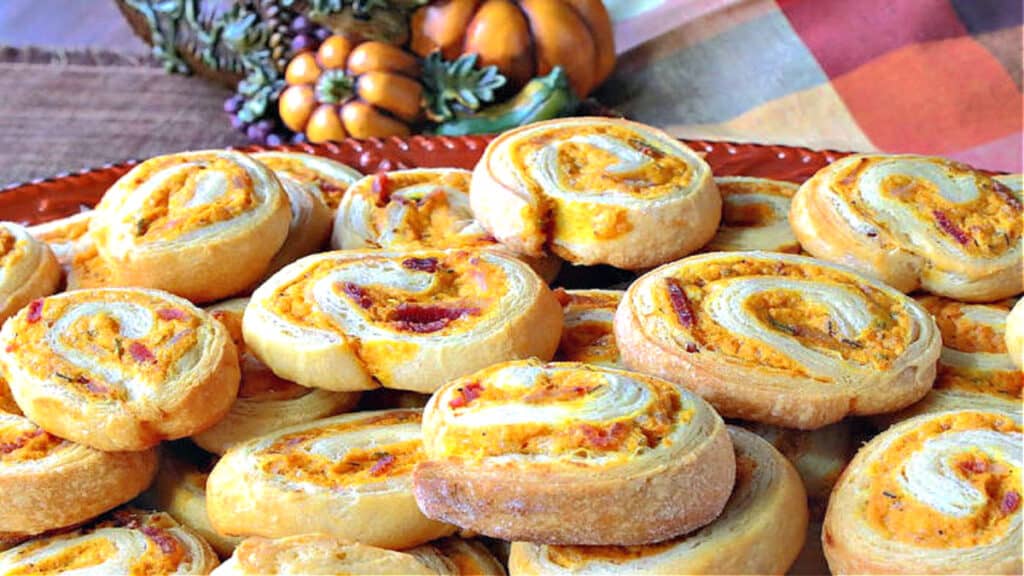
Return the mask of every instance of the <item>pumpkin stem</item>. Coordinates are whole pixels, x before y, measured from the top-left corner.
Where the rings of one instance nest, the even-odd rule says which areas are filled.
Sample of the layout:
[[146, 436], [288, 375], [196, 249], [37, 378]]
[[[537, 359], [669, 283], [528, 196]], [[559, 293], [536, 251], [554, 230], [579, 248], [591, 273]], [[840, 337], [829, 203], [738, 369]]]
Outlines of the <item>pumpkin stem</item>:
[[322, 73], [316, 83], [315, 90], [316, 99], [321, 103], [334, 104], [339, 104], [353, 97], [354, 95], [355, 81], [353, 77], [348, 74], [343, 70], [327, 70]]

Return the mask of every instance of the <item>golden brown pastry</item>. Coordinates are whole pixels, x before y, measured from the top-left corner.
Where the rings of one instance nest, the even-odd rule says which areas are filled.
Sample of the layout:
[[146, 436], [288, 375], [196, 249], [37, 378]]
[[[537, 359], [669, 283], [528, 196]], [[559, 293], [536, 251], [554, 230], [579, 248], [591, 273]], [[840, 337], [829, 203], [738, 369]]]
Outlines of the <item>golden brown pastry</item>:
[[280, 173], [278, 177], [289, 200], [291, 218], [286, 238], [268, 266], [266, 277], [299, 258], [318, 251], [324, 246], [330, 236], [333, 217], [331, 209], [325, 204], [316, 188], [302, 184], [286, 175]]
[[36, 239], [23, 227], [15, 223], [0, 221], [0, 322], [4, 321], [33, 299], [50, 295], [58, 289], [61, 277], [60, 267], [53, 253], [45, 243]]
[[66, 271], [70, 268], [72, 255], [78, 245], [88, 240], [88, 227], [94, 213], [90, 210], [86, 210], [73, 215], [27, 227], [28, 232], [36, 239], [48, 245], [61, 266]]
[[212, 526], [207, 515], [206, 496], [206, 481], [216, 460], [212, 457], [204, 457], [197, 455], [193, 458], [188, 458], [169, 449], [165, 449], [161, 455], [159, 472], [149, 494], [155, 507], [170, 514], [176, 520], [203, 538], [222, 558], [230, 556], [242, 539], [217, 532]]
[[14, 400], [7, 382], [0, 375], [0, 413], [4, 412], [17, 415], [21, 415], [22, 413]]
[[243, 314], [249, 299], [233, 299], [208, 308], [209, 314], [225, 325], [239, 353], [241, 374], [238, 396], [227, 415], [213, 426], [193, 436], [192, 440], [203, 449], [216, 454], [223, 454], [233, 445], [292, 425], [310, 421], [348, 411], [354, 407], [359, 399], [359, 393], [329, 391], [304, 387], [278, 377], [262, 362], [246, 350], [242, 335]]
[[548, 546], [523, 542], [513, 543], [509, 564], [510, 576], [589, 574], [785, 574], [802, 548], [808, 521], [807, 500], [798, 474], [786, 458], [761, 438], [743, 429], [729, 426], [736, 457], [736, 483], [725, 509], [714, 521], [697, 531], [647, 546]]
[[[446, 168], [401, 170], [364, 177], [351, 186], [338, 209], [331, 244], [335, 249], [376, 249], [399, 250], [473, 248], [510, 251], [492, 236], [474, 219], [469, 203], [470, 171]], [[552, 256], [533, 258], [516, 255], [529, 264], [545, 280], [552, 281], [560, 269], [560, 259]]]
[[723, 199], [722, 222], [714, 238], [704, 247], [704, 251], [735, 251], [758, 250], [775, 252], [798, 253], [801, 247], [788, 223], [791, 200], [798, 188], [797, 184], [763, 178], [732, 176], [714, 178]]
[[917, 300], [935, 317], [942, 337], [943, 345], [934, 387], [922, 400], [895, 416], [900, 419], [927, 412], [969, 408], [991, 410], [1004, 410], [1020, 414], [1024, 409], [1022, 393], [1022, 374], [1007, 352], [1005, 336], [1010, 306], [1008, 302], [989, 304], [966, 304], [935, 296], [925, 296]]
[[555, 356], [556, 360], [602, 365], [614, 368], [624, 368], [620, 361], [613, 330], [613, 320], [616, 309], [623, 295], [621, 290], [563, 290], [559, 288], [555, 290], [555, 294], [563, 306], [564, 326], [558, 350]]
[[793, 202], [789, 220], [804, 250], [819, 258], [849, 265], [906, 293], [921, 288], [929, 292], [962, 301], [985, 302], [1017, 295], [1024, 289], [1022, 201], [1009, 187], [965, 165], [939, 158], [907, 155], [852, 155], [831, 163], [802, 185]]
[[461, 575], [504, 576], [505, 571], [483, 547], [477, 543], [451, 538], [402, 551], [394, 551], [346, 541], [324, 534], [308, 534], [276, 539], [248, 538], [239, 546], [234, 555], [213, 573], [217, 576], [235, 576], [277, 574], [353, 574], [396, 575]]
[[239, 378], [237, 353], [224, 326], [186, 300], [161, 291], [125, 288], [71, 291], [34, 301], [5, 323], [0, 335], [0, 364], [16, 401], [26, 416], [54, 435], [101, 450], [144, 450], [164, 440], [192, 435], [216, 423], [228, 411], [237, 393]]
[[1019, 368], [1024, 368], [1024, 299], [1020, 299], [1013, 307], [1006, 319], [1005, 328], [1005, 345], [1009, 356], [1012, 362]]
[[714, 235], [720, 219], [722, 202], [706, 162], [691, 149], [657, 128], [623, 120], [604, 118], [569, 118], [531, 124], [502, 133], [490, 143], [473, 172], [470, 201], [476, 219], [501, 242], [517, 252], [538, 257], [550, 251], [575, 264], [605, 264], [628, 269], [644, 269], [685, 256], [707, 243]]
[[727, 252], [694, 256], [647, 273], [630, 286], [615, 317], [615, 332], [623, 362], [629, 367], [674, 381], [699, 393], [726, 416], [792, 428], [813, 429], [838, 421], [849, 414], [862, 415], [893, 412], [921, 399], [931, 387], [942, 342], [933, 319], [918, 303], [886, 285], [830, 263], [795, 255], [760, 252]]
[[420, 410], [393, 410], [350, 414], [293, 426], [235, 446], [215, 466], [207, 482], [207, 508], [213, 527], [220, 533], [249, 536], [280, 537], [322, 532], [353, 542], [395, 549], [407, 548], [454, 533], [455, 527], [429, 519], [420, 512], [412, 493], [412, 467], [423, 458], [420, 425]]
[[324, 157], [294, 152], [256, 152], [251, 156], [274, 171], [276, 175], [290, 177], [317, 192], [323, 202], [333, 211], [337, 209], [346, 191], [351, 184], [362, 177], [361, 173], [346, 165]]
[[231, 296], [247, 288], [263, 276], [288, 234], [290, 216], [289, 201], [278, 179], [262, 164], [241, 152], [213, 150], [160, 156], [141, 163], [119, 179], [105, 194], [94, 212], [89, 231], [100, 257], [105, 260], [118, 284], [165, 290], [197, 302], [208, 302]]
[[1020, 416], [1001, 412], [964, 410], [925, 414], [896, 424], [864, 445], [843, 474], [831, 498], [824, 525], [823, 544], [831, 572], [838, 574], [927, 574], [1019, 574], [1023, 570], [1021, 548], [1022, 432]]
[[709, 523], [720, 513], [734, 485], [735, 461], [723, 420], [702, 399], [668, 382], [643, 375], [585, 364], [520, 361], [495, 365], [449, 383], [435, 393], [424, 411], [423, 436], [425, 459], [414, 470], [415, 495], [426, 516], [495, 538], [557, 544], [601, 545], [614, 544], [645, 544], [674, 537]]
[[124, 509], [115, 512], [95, 525], [64, 533], [37, 538], [0, 553], [0, 575], [43, 574], [182, 574], [196, 575], [207, 574], [218, 565], [217, 556], [207, 543], [194, 533], [178, 524], [168, 514]]
[[305, 386], [346, 391], [364, 390], [382, 386], [429, 393], [448, 381], [499, 361], [535, 356], [549, 360], [556, 350], [562, 322], [560, 306], [544, 282], [525, 263], [498, 252], [469, 250], [394, 252], [353, 250], [326, 253], [306, 257], [275, 274], [254, 293], [244, 316], [244, 335], [248, 348], [279, 376]]
[[135, 452], [103, 452], [70, 442], [49, 434], [24, 417], [15, 413], [0, 411], [0, 533], [35, 534], [84, 522], [134, 498], [148, 486], [156, 471], [157, 456], [154, 450]]

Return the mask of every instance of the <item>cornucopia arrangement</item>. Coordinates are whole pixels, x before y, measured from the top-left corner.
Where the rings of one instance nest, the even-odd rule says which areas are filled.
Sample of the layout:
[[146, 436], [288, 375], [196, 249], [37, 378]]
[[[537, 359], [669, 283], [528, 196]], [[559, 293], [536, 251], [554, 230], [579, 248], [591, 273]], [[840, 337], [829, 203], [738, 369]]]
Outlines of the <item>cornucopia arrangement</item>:
[[[90, 212], [29, 227], [5, 221], [0, 230], [0, 574], [97, 570], [117, 573], [314, 574], [779, 574], [807, 569], [822, 552], [833, 573], [1021, 573], [1022, 353], [1024, 283], [1020, 176], [991, 176], [960, 163], [924, 156], [852, 155], [828, 165], [802, 185], [751, 177], [716, 177], [701, 155], [654, 127], [607, 118], [575, 118], [530, 124], [493, 138], [474, 169], [410, 169], [365, 175], [327, 158], [289, 152], [196, 151], [147, 159], [119, 179]], [[586, 289], [561, 287], [567, 272], [584, 270]], [[394, 68], [366, 68], [353, 89], [363, 90], [367, 75], [401, 73]]]

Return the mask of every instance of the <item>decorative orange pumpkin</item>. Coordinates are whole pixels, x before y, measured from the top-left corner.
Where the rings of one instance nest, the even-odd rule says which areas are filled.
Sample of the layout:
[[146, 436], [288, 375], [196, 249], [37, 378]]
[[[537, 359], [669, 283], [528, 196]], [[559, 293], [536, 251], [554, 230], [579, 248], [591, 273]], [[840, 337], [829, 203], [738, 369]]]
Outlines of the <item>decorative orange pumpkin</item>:
[[304, 132], [310, 142], [338, 141], [348, 136], [359, 138], [409, 135], [409, 124], [419, 119], [422, 112], [422, 86], [419, 81], [420, 67], [416, 57], [400, 48], [383, 42], [373, 41], [354, 43], [344, 36], [335, 35], [326, 39], [316, 52], [304, 52], [295, 56], [286, 67], [285, 79], [288, 86], [281, 94], [279, 101], [280, 117], [286, 126], [296, 132]]
[[513, 87], [519, 87], [535, 76], [545, 75], [558, 65], [564, 69], [576, 94], [584, 98], [611, 73], [616, 61], [611, 20], [601, 0], [434, 0], [412, 13], [410, 48], [421, 57], [440, 49], [446, 60], [453, 60], [463, 53], [479, 53], [481, 66], [496, 65]]

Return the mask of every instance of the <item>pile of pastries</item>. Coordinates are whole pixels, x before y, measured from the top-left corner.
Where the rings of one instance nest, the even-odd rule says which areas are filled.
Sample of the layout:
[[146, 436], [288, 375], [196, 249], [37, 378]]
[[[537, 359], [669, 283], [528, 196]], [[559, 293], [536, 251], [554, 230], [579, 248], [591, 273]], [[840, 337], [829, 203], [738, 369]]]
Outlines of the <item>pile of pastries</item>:
[[[311, 574], [779, 574], [820, 569], [823, 555], [833, 573], [1021, 573], [1022, 363], [1024, 283], [1020, 176], [993, 177], [956, 162], [921, 156], [854, 155], [838, 160], [801, 185], [750, 177], [716, 177], [700, 155], [656, 128], [621, 120], [576, 117], [524, 126], [493, 139], [474, 170], [418, 168], [364, 176], [335, 161], [297, 153], [188, 152], [148, 159], [117, 180], [93, 210], [38, 226], [0, 225], [0, 574], [100, 570], [118, 573]], [[599, 280], [615, 268], [634, 279], [619, 286]], [[567, 277], [588, 279], [586, 288], [557, 287]]]

